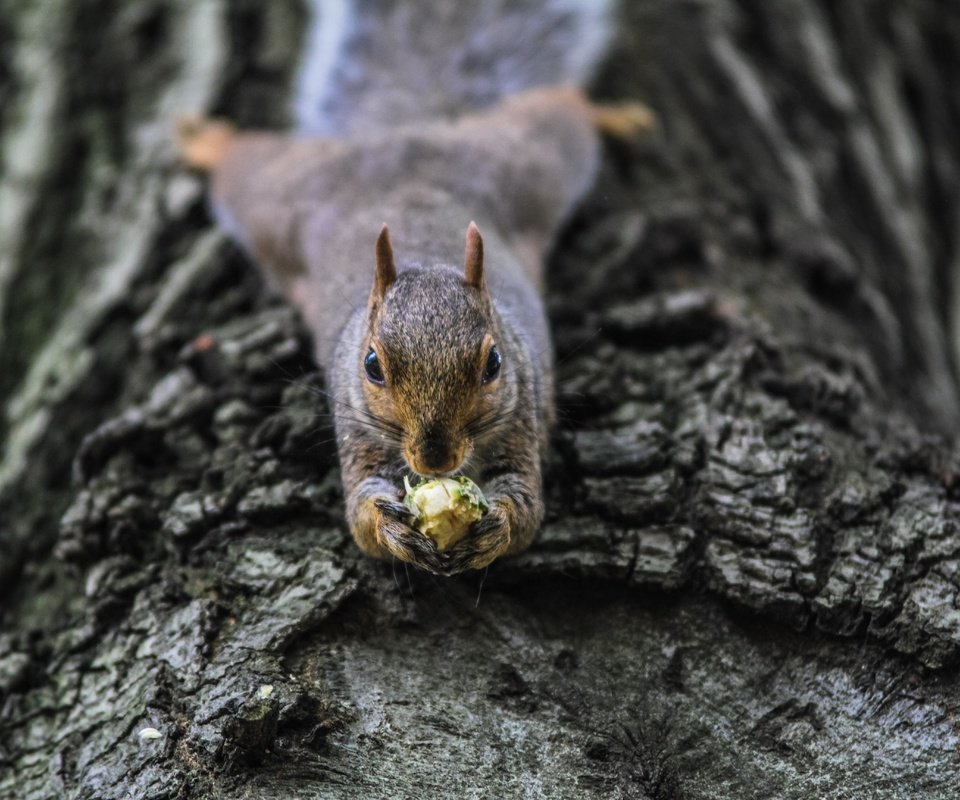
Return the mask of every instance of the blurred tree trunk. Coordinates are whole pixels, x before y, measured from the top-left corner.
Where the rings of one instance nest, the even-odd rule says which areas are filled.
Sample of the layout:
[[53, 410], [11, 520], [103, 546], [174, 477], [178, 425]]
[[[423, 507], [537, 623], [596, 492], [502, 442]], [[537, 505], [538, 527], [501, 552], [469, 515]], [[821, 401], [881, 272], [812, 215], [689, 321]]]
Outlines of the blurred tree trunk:
[[5, 1], [0, 11], [0, 395], [4, 446], [0, 459], [0, 796], [24, 798], [490, 796], [702, 798], [954, 797], [960, 754], [955, 665], [960, 661], [960, 543], [956, 523], [957, 330], [960, 145], [960, 7], [943, 1], [643, 0], [624, 13], [617, 47], [596, 83], [598, 96], [642, 98], [659, 112], [658, 135], [636, 147], [610, 146], [596, 189], [567, 229], [555, 253], [549, 299], [557, 338], [562, 419], [548, 469], [549, 520], [533, 551], [479, 574], [444, 581], [359, 557], [344, 530], [331, 430], [314, 394], [309, 338], [293, 312], [265, 293], [256, 273], [210, 226], [199, 181], [176, 170], [168, 135], [176, 114], [212, 110], [247, 124], [282, 126], [305, 17], [300, 4], [175, 0]]

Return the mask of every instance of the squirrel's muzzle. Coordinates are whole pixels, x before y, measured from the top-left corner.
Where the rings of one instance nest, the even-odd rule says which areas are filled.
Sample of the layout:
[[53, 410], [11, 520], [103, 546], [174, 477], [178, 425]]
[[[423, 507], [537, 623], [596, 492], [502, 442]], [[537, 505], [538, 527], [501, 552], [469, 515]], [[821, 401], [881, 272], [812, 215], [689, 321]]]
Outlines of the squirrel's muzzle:
[[410, 446], [405, 448], [405, 456], [412, 469], [419, 474], [427, 476], [442, 476], [454, 473], [459, 469], [465, 459], [466, 451], [465, 443], [456, 441], [451, 437], [438, 430], [432, 430], [427, 432]]

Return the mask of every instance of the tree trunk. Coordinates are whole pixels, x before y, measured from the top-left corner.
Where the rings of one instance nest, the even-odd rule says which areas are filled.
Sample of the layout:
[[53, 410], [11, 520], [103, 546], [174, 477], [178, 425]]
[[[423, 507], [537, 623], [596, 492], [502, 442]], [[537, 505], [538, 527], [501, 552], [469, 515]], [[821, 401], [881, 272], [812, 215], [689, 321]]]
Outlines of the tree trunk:
[[649, 0], [630, 3], [595, 94], [645, 100], [659, 114], [658, 134], [634, 147], [610, 144], [596, 188], [566, 229], [553, 257], [549, 298], [558, 351], [560, 416], [547, 472], [548, 521], [532, 551], [480, 573], [444, 580], [360, 556], [345, 530], [334, 447], [304, 326], [209, 223], [200, 182], [176, 169], [169, 134], [176, 114], [211, 110], [248, 125], [283, 125], [305, 17], [299, 3], [199, 0], [6, 1], [0, 14], [0, 396], [4, 403], [0, 468], [0, 796], [23, 798], [555, 797], [602, 798], [953, 798], [960, 759], [956, 664], [960, 661], [960, 538], [956, 529], [959, 318], [960, 8], [945, 1]]

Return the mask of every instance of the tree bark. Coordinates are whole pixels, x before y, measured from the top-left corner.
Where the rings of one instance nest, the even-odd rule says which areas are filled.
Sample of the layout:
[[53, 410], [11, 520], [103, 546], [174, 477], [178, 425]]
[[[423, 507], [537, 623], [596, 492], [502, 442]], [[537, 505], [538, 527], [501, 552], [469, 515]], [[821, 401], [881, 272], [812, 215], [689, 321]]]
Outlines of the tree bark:
[[958, 266], [960, 9], [944, 1], [642, 0], [623, 11], [617, 44], [595, 84], [597, 97], [642, 99], [658, 112], [659, 132], [636, 147], [610, 143], [596, 188], [566, 228], [551, 262], [549, 300], [557, 346], [560, 417], [547, 469], [548, 522], [532, 550], [481, 573], [444, 580], [360, 556], [345, 530], [332, 436], [304, 326], [209, 223], [200, 182], [176, 169], [169, 134], [176, 114], [213, 110], [247, 125], [283, 126], [305, 17], [300, 4], [182, 0], [6, 2], [0, 14], [0, 396], [4, 403], [0, 468], [0, 798], [330, 797], [952, 798], [960, 759], [956, 666], [960, 659], [960, 538], [957, 530]]

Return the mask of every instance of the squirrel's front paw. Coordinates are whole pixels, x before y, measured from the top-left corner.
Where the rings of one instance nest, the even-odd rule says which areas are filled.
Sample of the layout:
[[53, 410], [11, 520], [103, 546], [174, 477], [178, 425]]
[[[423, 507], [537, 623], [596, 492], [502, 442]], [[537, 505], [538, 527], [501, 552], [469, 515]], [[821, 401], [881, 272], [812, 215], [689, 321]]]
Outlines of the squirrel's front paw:
[[485, 516], [472, 525], [469, 534], [446, 553], [446, 574], [453, 574], [470, 569], [478, 570], [482, 569], [507, 552], [511, 542], [511, 530], [508, 516], [501, 505], [495, 504]]
[[373, 501], [377, 511], [377, 524], [376, 531], [377, 539], [384, 549], [397, 558], [438, 574], [443, 574], [447, 572], [444, 561], [433, 540], [411, 526], [415, 517], [405, 505], [390, 499], [384, 498]]

